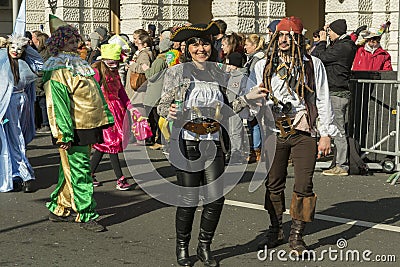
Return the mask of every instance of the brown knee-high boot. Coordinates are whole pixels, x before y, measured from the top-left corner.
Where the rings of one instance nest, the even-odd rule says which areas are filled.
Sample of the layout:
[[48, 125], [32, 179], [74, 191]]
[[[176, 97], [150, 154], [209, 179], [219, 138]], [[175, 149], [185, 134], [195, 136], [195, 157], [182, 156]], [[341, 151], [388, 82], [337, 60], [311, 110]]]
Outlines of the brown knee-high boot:
[[306, 222], [311, 222], [314, 218], [316, 203], [317, 196], [315, 195], [308, 197], [303, 197], [299, 196], [295, 193], [293, 193], [291, 205], [290, 210], [290, 214], [292, 218], [292, 222], [289, 239], [289, 245], [291, 249], [295, 251], [298, 255], [302, 255], [303, 251], [307, 249], [305, 243], [303, 239], [303, 235], [305, 227]]
[[265, 199], [265, 203], [264, 208], [268, 211], [270, 218], [271, 225], [270, 226], [267, 234], [266, 239], [258, 244], [258, 250], [264, 250], [266, 245], [268, 249], [269, 248], [273, 248], [283, 243], [284, 241], [284, 234], [282, 225], [282, 221], [283, 213], [285, 210], [285, 201], [284, 192], [277, 194], [270, 193], [269, 191], [266, 191]]

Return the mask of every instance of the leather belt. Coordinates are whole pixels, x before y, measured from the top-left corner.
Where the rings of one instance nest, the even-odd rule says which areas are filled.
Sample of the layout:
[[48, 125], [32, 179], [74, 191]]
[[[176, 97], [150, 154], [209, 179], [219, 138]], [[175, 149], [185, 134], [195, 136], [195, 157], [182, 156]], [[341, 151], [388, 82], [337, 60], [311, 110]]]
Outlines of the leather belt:
[[289, 135], [293, 135], [297, 133], [297, 132], [293, 127], [293, 121], [295, 120], [289, 117], [282, 117], [280, 118], [276, 118], [275, 120], [275, 124], [278, 130], [280, 130], [279, 137], [285, 138], [289, 136]]
[[205, 135], [210, 133], [212, 134], [218, 132], [220, 129], [220, 124], [217, 122], [203, 122], [199, 123], [189, 122], [182, 127], [185, 129], [200, 135]]

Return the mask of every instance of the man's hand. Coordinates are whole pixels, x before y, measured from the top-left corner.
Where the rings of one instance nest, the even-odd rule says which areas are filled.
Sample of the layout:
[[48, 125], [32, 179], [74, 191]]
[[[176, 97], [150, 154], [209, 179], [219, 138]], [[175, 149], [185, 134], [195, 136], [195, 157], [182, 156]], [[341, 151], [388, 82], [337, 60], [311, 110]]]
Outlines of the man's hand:
[[59, 147], [65, 150], [68, 150], [71, 146], [71, 142], [65, 143], [62, 142], [58, 144], [61, 146]]
[[320, 40], [321, 41], [327, 41], [327, 34], [326, 30], [323, 30], [319, 32]]
[[318, 145], [318, 153], [317, 157], [318, 159], [322, 157], [323, 156], [327, 156], [331, 151], [331, 140], [329, 136], [322, 136], [324, 137], [320, 137]]
[[258, 85], [260, 86], [256, 86], [252, 88], [250, 92], [245, 95], [248, 100], [256, 100], [261, 98], [265, 98], [266, 97], [268, 92], [269, 92], [266, 88], [262, 87], [262, 84]]

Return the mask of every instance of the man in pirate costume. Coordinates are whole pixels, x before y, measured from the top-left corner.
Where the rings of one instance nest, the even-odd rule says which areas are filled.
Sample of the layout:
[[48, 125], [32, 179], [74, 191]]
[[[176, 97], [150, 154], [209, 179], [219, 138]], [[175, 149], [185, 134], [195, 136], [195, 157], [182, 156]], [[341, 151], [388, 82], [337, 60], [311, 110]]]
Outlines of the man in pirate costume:
[[[312, 56], [307, 55], [305, 47], [305, 38], [302, 34], [303, 28], [302, 21], [296, 17], [283, 18], [279, 23], [268, 47], [269, 55], [264, 59], [258, 62], [255, 67], [255, 76], [260, 88], [264, 87], [268, 90], [267, 105], [270, 105], [274, 116], [277, 135], [275, 156], [266, 181], [265, 208], [269, 213], [271, 224], [265, 240], [259, 244], [259, 249], [272, 248], [282, 244], [284, 240], [284, 235], [282, 225], [282, 216], [285, 209], [285, 198], [284, 194], [289, 155], [292, 154], [295, 180], [290, 208], [292, 222], [289, 239], [289, 247], [300, 256], [306, 248], [303, 235], [306, 222], [311, 222], [314, 217], [317, 196], [314, 194], [312, 181], [316, 158], [330, 154], [330, 136], [336, 135], [336, 128], [333, 124], [333, 113], [329, 96], [328, 82], [323, 64], [320, 60]], [[317, 133], [321, 137], [317, 143]]]
[[102, 143], [102, 129], [112, 124], [114, 120], [98, 84], [93, 77], [95, 73], [89, 64], [80, 58], [77, 52], [78, 43], [81, 39], [77, 29], [67, 24], [50, 14], [50, 29], [52, 34], [48, 41], [51, 56], [43, 66], [43, 77], [49, 120], [54, 143], [59, 146], [61, 160], [58, 183], [55, 190], [51, 195], [51, 200], [47, 205], [50, 211], [49, 220], [56, 222], [66, 222], [70, 221], [81, 222], [83, 228], [96, 232], [104, 231], [104, 227], [94, 220], [99, 216], [95, 210], [96, 203], [93, 198], [93, 182], [90, 169], [90, 158], [91, 144]]

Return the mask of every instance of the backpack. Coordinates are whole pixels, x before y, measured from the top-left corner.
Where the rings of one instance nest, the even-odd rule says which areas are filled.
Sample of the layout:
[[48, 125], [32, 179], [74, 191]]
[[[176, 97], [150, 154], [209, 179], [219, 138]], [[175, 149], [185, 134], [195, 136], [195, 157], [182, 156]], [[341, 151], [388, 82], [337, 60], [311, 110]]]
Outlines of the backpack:
[[367, 175], [368, 173], [368, 167], [361, 157], [361, 147], [360, 145], [354, 138], [348, 137], [348, 153], [349, 169], [348, 171], [350, 175]]
[[[359, 143], [355, 139], [351, 137], [347, 137], [348, 145], [348, 163], [349, 169], [348, 171], [349, 175], [368, 175], [368, 171], [369, 171], [367, 164], [365, 163], [361, 157], [361, 147]], [[333, 150], [334, 154], [330, 168], [334, 167], [336, 162], [336, 146]]]

